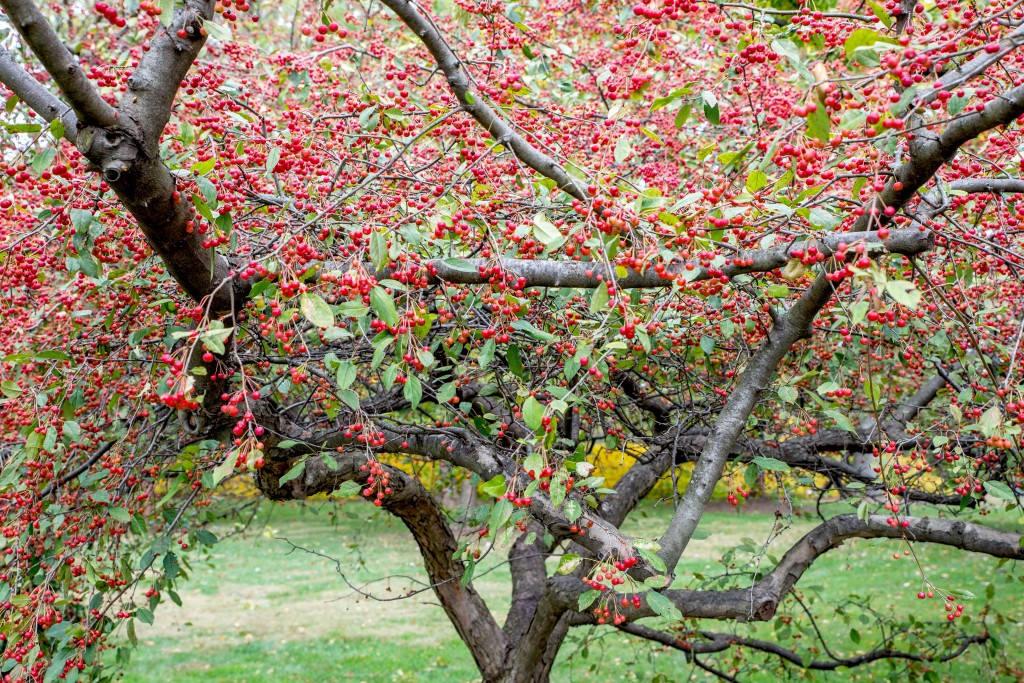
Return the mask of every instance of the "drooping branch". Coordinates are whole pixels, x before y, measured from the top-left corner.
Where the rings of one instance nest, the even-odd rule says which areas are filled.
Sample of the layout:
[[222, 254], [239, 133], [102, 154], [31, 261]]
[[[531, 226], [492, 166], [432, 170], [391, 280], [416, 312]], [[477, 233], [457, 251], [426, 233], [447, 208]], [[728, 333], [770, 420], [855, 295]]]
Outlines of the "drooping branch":
[[46, 18], [31, 0], [0, 0], [0, 6], [6, 13], [12, 24], [53, 79], [69, 102], [83, 125], [111, 126], [117, 124], [117, 115], [113, 107], [104, 101], [82, 70], [77, 60], [60, 39]]
[[[177, 14], [170, 26], [159, 25], [142, 60], [127, 81], [127, 88], [118, 105], [119, 114], [139, 129], [148, 157], [155, 158], [158, 153], [160, 138], [169, 119], [174, 101], [181, 83], [205, 43], [205, 38], [202, 33], [203, 22], [212, 20], [214, 3], [207, 0], [187, 0]], [[178, 31], [185, 31], [185, 37], [179, 37]]]
[[954, 181], [949, 184], [949, 190], [954, 191], [960, 191], [970, 194], [990, 193], [995, 194], [1013, 194], [1024, 193], [1024, 179], [1010, 178], [967, 178]]
[[[403, 453], [449, 463], [474, 473], [487, 481], [501, 474], [519, 490], [524, 490], [530, 481], [517, 462], [502, 455], [497, 448], [461, 429], [430, 430], [392, 427], [378, 421], [374, 428], [384, 441], [371, 450], [381, 453]], [[575, 521], [568, 518], [563, 510], [553, 504], [549, 496], [539, 491], [533, 494], [529, 510], [532, 516], [557, 539], [571, 538], [577, 544], [601, 558], [616, 554], [629, 556], [632, 545], [630, 537], [584, 505], [582, 516]], [[285, 448], [276, 447], [274, 440], [268, 440], [267, 461], [276, 463], [287, 470], [306, 455], [327, 451], [357, 447], [356, 435], [346, 435], [344, 429], [316, 433], [292, 427], [283, 427], [272, 431], [286, 434], [290, 440], [302, 442]], [[325, 472], [321, 469], [310, 469], [309, 462], [322, 462], [320, 455], [312, 455], [307, 462], [306, 477], [278, 486], [274, 478], [258, 475], [257, 482], [264, 494], [273, 499], [301, 499], [317, 493], [332, 491], [337, 485], [330, 476], [312, 479], [310, 472]], [[586, 527], [586, 533], [581, 536], [570, 531], [574, 527]], [[261, 424], [272, 424], [276, 416], [266, 415]]]
[[6, 49], [0, 46], [0, 82], [6, 86], [33, 111], [37, 113], [49, 122], [59, 118], [64, 126], [64, 137], [74, 145], [77, 135], [78, 119], [73, 110], [63, 103], [17, 63]]
[[433, 22], [426, 17], [414, 3], [407, 0], [380, 0], [409, 27], [428, 49], [460, 104], [496, 141], [509, 147], [520, 161], [542, 175], [554, 181], [563, 191], [581, 201], [588, 201], [588, 196], [583, 187], [574, 179], [552, 158], [529, 143], [520, 135], [499, 115], [483, 101], [484, 94], [478, 90], [474, 90], [470, 78], [461, 61], [447, 43]]
[[985, 643], [989, 638], [988, 633], [963, 637], [954, 649], [942, 654], [926, 654], [897, 650], [886, 647], [880, 647], [852, 657], [837, 657], [830, 659], [814, 659], [807, 661], [799, 654], [776, 643], [758, 639], [723, 633], [699, 632], [701, 640], [687, 639], [639, 624], [626, 622], [617, 627], [623, 632], [673, 648], [686, 654], [689, 660], [693, 655], [723, 652], [733, 647], [742, 647], [777, 656], [788, 664], [808, 670], [835, 671], [841, 667], [852, 668], [883, 660], [897, 660], [940, 663], [948, 662], [962, 655], [971, 645]]
[[[149, 51], [143, 54], [117, 112], [95, 94], [79, 67], [31, 0], [2, 0], [2, 5], [79, 114], [73, 139], [94, 170], [98, 170], [137, 222], [151, 246], [186, 293], [198, 302], [209, 298], [210, 309], [216, 314], [232, 311], [246, 296], [246, 283], [229, 280], [230, 264], [213, 249], [202, 246], [203, 235], [187, 226], [193, 216], [191, 206], [176, 196], [176, 181], [158, 156], [159, 136], [169, 116], [173, 100], [184, 75], [207, 40], [200, 30], [203, 21], [212, 20], [214, 3], [209, 0], [190, 0], [178, 9], [169, 27], [160, 26]], [[18, 71], [11, 68], [13, 61], [0, 57], [0, 68], [6, 85], [27, 95], [21, 98], [40, 115], [49, 120], [63, 112], [52, 98], [30, 85]], [[178, 31], [185, 31], [186, 38], [177, 38]]]

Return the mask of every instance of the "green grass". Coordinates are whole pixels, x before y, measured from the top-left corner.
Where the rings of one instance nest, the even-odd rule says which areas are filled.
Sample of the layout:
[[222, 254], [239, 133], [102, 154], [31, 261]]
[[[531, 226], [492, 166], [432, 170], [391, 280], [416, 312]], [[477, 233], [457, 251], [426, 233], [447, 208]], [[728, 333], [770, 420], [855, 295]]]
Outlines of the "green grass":
[[[155, 625], [138, 627], [139, 646], [124, 676], [129, 683], [287, 681], [415, 681], [452, 683], [478, 680], [473, 662], [430, 591], [384, 603], [359, 596], [345, 581], [379, 598], [399, 598], [425, 578], [414, 543], [404, 527], [368, 505], [347, 505], [335, 516], [333, 503], [311, 509], [288, 505], [268, 506], [245, 535], [225, 535], [215, 547], [211, 564], [196, 565], [181, 592], [183, 608], [167, 602], [157, 610]], [[919, 601], [920, 571], [912, 558], [890, 559], [896, 545], [883, 541], [853, 541], [822, 557], [799, 583], [833, 649], [847, 655], [872, 647], [871, 627], [860, 622], [864, 612], [851, 606], [847, 617], [837, 613], [834, 605], [848, 594], [872, 596], [873, 606], [883, 614], [917, 614], [920, 619], [938, 624], [945, 619], [937, 600]], [[670, 680], [709, 680], [678, 653], [637, 641], [609, 628], [576, 630], [565, 643], [553, 679], [557, 681], [647, 681], [662, 673]], [[990, 558], [920, 544], [914, 551], [932, 582], [945, 589], [968, 590], [979, 596], [967, 604], [968, 628], [977, 627], [989, 582], [996, 584], [993, 603], [1007, 621], [996, 627], [991, 616], [986, 620], [1009, 653], [1024, 646], [1022, 584], [1010, 563], [1000, 567]], [[711, 535], [691, 544], [677, 574], [686, 582], [696, 573], [710, 576], [722, 573], [721, 554], [746, 538], [763, 545], [776, 521], [770, 513], [726, 511], [708, 512], [701, 528]], [[508, 572], [498, 551], [477, 568], [475, 585], [496, 614], [503, 615], [508, 606]], [[942, 680], [991, 680], [990, 665], [982, 648], [975, 648], [956, 663], [935, 668]], [[626, 532], [653, 537], [659, 534], [671, 513], [665, 508], [647, 507], [625, 528]], [[768, 549], [777, 554], [813, 525], [813, 519], [796, 519]], [[885, 680], [888, 664], [858, 669], [857, 676]], [[771, 681], [778, 678], [766, 672], [745, 671], [742, 680]], [[773, 624], [757, 625], [756, 635], [771, 637]], [[859, 645], [849, 641], [851, 627], [864, 635]], [[729, 631], [731, 624], [702, 624], [704, 628]], [[849, 680], [850, 674], [834, 673], [823, 680]], [[293, 544], [322, 555], [295, 550]], [[742, 568], [749, 554], [736, 562]]]

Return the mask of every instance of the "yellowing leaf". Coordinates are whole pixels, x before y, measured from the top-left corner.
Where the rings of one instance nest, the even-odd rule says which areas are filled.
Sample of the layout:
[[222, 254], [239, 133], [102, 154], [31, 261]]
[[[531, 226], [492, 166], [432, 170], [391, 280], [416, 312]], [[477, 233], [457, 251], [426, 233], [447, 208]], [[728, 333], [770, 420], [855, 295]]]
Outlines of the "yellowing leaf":
[[330, 307], [324, 299], [315, 293], [308, 292], [301, 295], [300, 300], [300, 309], [303, 314], [308, 320], [321, 329], [325, 329], [334, 325], [334, 315]]

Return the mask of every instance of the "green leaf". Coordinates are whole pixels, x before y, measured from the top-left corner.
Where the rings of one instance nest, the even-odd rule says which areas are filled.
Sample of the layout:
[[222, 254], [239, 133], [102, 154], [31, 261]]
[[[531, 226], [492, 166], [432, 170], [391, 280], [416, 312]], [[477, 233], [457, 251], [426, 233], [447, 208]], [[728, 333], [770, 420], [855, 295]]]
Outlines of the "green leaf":
[[565, 503], [563, 511], [568, 520], [574, 522], [579, 519], [582, 513], [582, 509], [580, 503], [574, 499], [568, 499]]
[[847, 61], [851, 58], [854, 52], [859, 48], [872, 46], [880, 42], [892, 45], [899, 43], [895, 40], [881, 35], [876, 31], [869, 29], [858, 29], [851, 33], [844, 44]]
[[495, 356], [496, 346], [496, 341], [492, 338], [487, 340], [481, 349], [478, 358], [479, 367], [483, 369], [489, 367]]
[[685, 124], [689, 117], [692, 109], [691, 104], [687, 103], [681, 107], [679, 111], [678, 111], [674, 120], [674, 127], [679, 130]]
[[534, 227], [533, 231], [536, 238], [547, 247], [563, 237], [559, 229], [547, 219], [543, 211], [534, 217]]
[[714, 125], [720, 124], [720, 111], [717, 99], [713, 93], [709, 91], [703, 91], [701, 97], [703, 104], [703, 111], [708, 121]]
[[667, 598], [660, 593], [653, 591], [649, 591], [644, 594], [648, 605], [655, 613], [663, 617], [673, 620], [678, 620], [682, 619], [682, 615], [679, 609]]
[[358, 119], [361, 129], [365, 131], [371, 131], [377, 128], [380, 118], [376, 104], [362, 111]]
[[198, 162], [192, 165], [191, 170], [194, 174], [201, 175], [205, 175], [213, 169], [216, 163], [215, 158], [211, 158], [204, 161]]
[[675, 90], [668, 95], [663, 97], [656, 98], [653, 103], [651, 109], [652, 112], [660, 109], [675, 101], [682, 96], [689, 94], [688, 87]]
[[551, 341], [555, 339], [555, 335], [537, 328], [528, 321], [523, 319], [519, 319], [511, 323], [512, 328], [523, 332], [538, 341]]
[[763, 171], [755, 170], [748, 175], [746, 182], [746, 188], [748, 192], [754, 193], [766, 186], [768, 182], [768, 177]]
[[603, 282], [594, 290], [590, 303], [590, 309], [591, 313], [598, 315], [602, 313], [606, 310], [609, 298], [607, 283]]
[[825, 411], [825, 414], [833, 420], [840, 429], [856, 434], [859, 433], [848, 417], [843, 413], [837, 410], [830, 409]]
[[917, 94], [917, 86], [911, 86], [902, 93], [899, 101], [890, 107], [890, 113], [895, 116], [899, 116], [910, 106]]
[[1000, 481], [986, 481], [983, 485], [987, 493], [996, 498], [1011, 501], [1016, 501], [1016, 496], [1012, 490], [1004, 483]]
[[270, 150], [267, 156], [265, 165], [267, 173], [273, 173], [280, 160], [281, 150], [275, 147]]
[[231, 40], [232, 36], [231, 30], [226, 25], [207, 20], [203, 20], [203, 26], [208, 36], [222, 42], [227, 42]]
[[346, 481], [331, 494], [333, 497], [351, 497], [359, 495], [363, 487], [359, 482], [353, 481]]
[[786, 463], [780, 460], [774, 458], [762, 456], [757, 456], [750, 461], [762, 470], [771, 471], [784, 472], [790, 470], [790, 466]]
[[336, 383], [339, 390], [344, 390], [351, 386], [355, 379], [357, 374], [356, 366], [351, 361], [345, 361], [340, 364], [336, 371]]
[[452, 399], [456, 394], [456, 386], [454, 382], [448, 382], [441, 386], [436, 393], [436, 401], [439, 403], [446, 403]]
[[281, 485], [298, 478], [304, 472], [306, 461], [304, 459], [290, 468], [288, 472], [281, 476], [278, 482]]
[[780, 399], [785, 403], [791, 403], [795, 402], [798, 396], [798, 393], [796, 388], [789, 386], [784, 386], [779, 388], [777, 392]]
[[14, 380], [6, 380], [0, 383], [0, 391], [8, 398], [14, 398], [22, 394], [23, 391]]
[[589, 608], [601, 594], [601, 592], [596, 590], [589, 590], [580, 594], [578, 598], [578, 611], [582, 612]]
[[215, 545], [218, 541], [218, 537], [211, 531], [204, 529], [200, 529], [196, 531], [196, 540], [203, 545]]
[[998, 406], [992, 406], [985, 411], [981, 416], [978, 423], [983, 435], [987, 437], [992, 436], [998, 432], [1002, 426], [1003, 422], [1003, 416], [1001, 410]]
[[901, 280], [892, 280], [885, 283], [885, 291], [898, 303], [911, 309], [916, 309], [920, 303], [922, 296], [922, 292], [918, 289], [914, 283]]
[[627, 136], [623, 135], [617, 139], [614, 149], [614, 158], [617, 163], [623, 163], [632, 155], [632, 145], [630, 140]]
[[868, 0], [867, 4], [875, 15], [883, 24], [886, 28], [890, 28], [892, 24], [892, 16], [882, 7], [878, 3]]
[[465, 259], [451, 257], [443, 259], [442, 263], [446, 266], [460, 272], [475, 273], [477, 272], [477, 268], [469, 261]]
[[66, 131], [62, 121], [58, 118], [54, 118], [49, 125], [50, 134], [57, 140], [61, 140], [64, 136]]
[[481, 485], [481, 490], [486, 494], [496, 498], [501, 498], [507, 493], [507, 481], [503, 474], [499, 474]]
[[370, 234], [370, 250], [371, 260], [375, 268], [379, 271], [385, 269], [390, 261], [386, 240], [379, 232], [375, 231]]
[[536, 432], [542, 427], [542, 419], [544, 415], [544, 407], [539, 403], [535, 397], [529, 396], [523, 404], [522, 410], [523, 418], [527, 425]]
[[409, 376], [403, 390], [403, 395], [409, 402], [413, 410], [417, 409], [422, 397], [422, 386], [420, 380], [415, 376]]
[[321, 297], [314, 293], [308, 292], [301, 295], [300, 300], [300, 309], [304, 316], [312, 323], [321, 329], [325, 329], [333, 326], [335, 321], [333, 312], [328, 303]]
[[391, 327], [397, 326], [399, 322], [399, 317], [394, 300], [390, 294], [382, 287], [376, 286], [370, 290], [370, 299], [372, 308], [379, 318]]
[[157, 6], [161, 11], [160, 20], [163, 25], [169, 27], [173, 21], [175, 0], [157, 0]]
[[524, 367], [522, 363], [521, 352], [518, 346], [513, 344], [508, 347], [506, 355], [510, 371], [517, 376], [526, 380], [526, 375]]
[[77, 235], [84, 235], [88, 234], [89, 228], [94, 219], [94, 215], [91, 211], [83, 209], [71, 209], [70, 214], [71, 222], [75, 229]]
[[567, 553], [561, 557], [556, 572], [559, 574], [566, 575], [572, 572], [582, 563], [583, 559], [580, 555], [572, 553]]
[[808, 135], [825, 143], [829, 142], [830, 136], [830, 130], [831, 122], [830, 117], [823, 105], [818, 105], [816, 109], [807, 116], [807, 131]]

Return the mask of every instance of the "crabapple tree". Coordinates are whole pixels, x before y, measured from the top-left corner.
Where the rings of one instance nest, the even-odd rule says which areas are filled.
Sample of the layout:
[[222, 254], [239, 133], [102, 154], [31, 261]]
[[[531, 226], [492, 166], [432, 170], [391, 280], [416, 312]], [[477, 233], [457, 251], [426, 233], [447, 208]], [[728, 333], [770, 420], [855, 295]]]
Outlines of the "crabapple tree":
[[[600, 626], [645, 641], [728, 681], [752, 667], [802, 675], [898, 659], [903, 676], [935, 677], [935, 663], [997, 646], [989, 630], [998, 602], [974, 603], [914, 562], [916, 548], [929, 543], [990, 556], [993, 577], [1024, 557], [1015, 521], [1020, 515], [1022, 283], [1024, 3], [884, 0], [761, 1], [379, 0], [271, 3], [264, 0], [0, 0], [0, 375], [0, 680], [103, 680], [115, 675], [117, 659], [102, 653], [128, 641], [186, 575], [190, 554], [217, 540], [206, 527], [223, 481], [249, 476], [265, 499], [360, 498], [402, 520], [417, 544], [433, 591], [486, 681], [544, 681], [571, 629]], [[870, 641], [824, 642], [800, 589], [800, 577], [818, 558], [851, 538], [890, 539], [875, 599], [907, 589], [922, 598], [920, 613], [878, 618]], [[792, 522], [790, 497], [811, 495], [819, 503], [819, 524], [789, 546], [734, 557], [722, 577], [695, 576], [678, 568], [717, 487], [738, 507], [753, 490], [780, 500], [777, 531]], [[673, 515], [654, 539], [623, 533], [620, 525], [663, 478], [671, 476]], [[508, 554], [511, 608], [496, 616], [472, 585], [476, 561], [492, 550]], [[629, 453], [629, 468], [612, 486], [587, 458], [595, 444]], [[477, 486], [481, 501], [448, 506], [446, 488]], [[763, 640], [745, 623], [774, 621], [776, 641]], [[849, 513], [827, 513], [820, 503], [837, 501]], [[998, 675], [1020, 675], [1002, 656]]]

